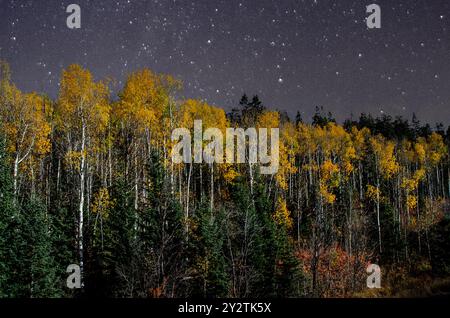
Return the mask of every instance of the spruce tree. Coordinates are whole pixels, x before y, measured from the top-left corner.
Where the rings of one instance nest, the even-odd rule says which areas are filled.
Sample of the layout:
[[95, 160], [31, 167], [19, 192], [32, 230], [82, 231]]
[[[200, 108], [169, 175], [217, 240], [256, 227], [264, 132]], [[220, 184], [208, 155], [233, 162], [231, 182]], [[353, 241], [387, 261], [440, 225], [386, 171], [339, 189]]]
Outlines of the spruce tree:
[[27, 283], [29, 297], [36, 298], [47, 298], [60, 296], [62, 292], [58, 289], [57, 270], [52, 253], [52, 237], [51, 228], [46, 208], [38, 199], [30, 198], [26, 203], [21, 210], [20, 224], [22, 244], [23, 249], [21, 254], [24, 258], [22, 261], [23, 271], [22, 275], [28, 276]]
[[224, 211], [220, 210], [217, 214], [213, 214], [208, 204], [205, 201], [197, 210], [195, 214], [194, 221], [196, 228], [194, 232], [194, 238], [191, 242], [190, 250], [192, 255], [196, 275], [196, 279], [193, 288], [197, 296], [209, 298], [226, 297], [229, 289], [229, 277], [227, 271], [227, 266], [224, 254], [225, 243], [224, 230]]
[[15, 211], [13, 193], [13, 185], [6, 152], [4, 138], [0, 136], [0, 298], [6, 297], [10, 296], [8, 290], [11, 289], [7, 286], [10, 282], [10, 274], [11, 270], [9, 262], [9, 257], [11, 252], [8, 244], [10, 240], [10, 232], [9, 234], [11, 220], [16, 213]]

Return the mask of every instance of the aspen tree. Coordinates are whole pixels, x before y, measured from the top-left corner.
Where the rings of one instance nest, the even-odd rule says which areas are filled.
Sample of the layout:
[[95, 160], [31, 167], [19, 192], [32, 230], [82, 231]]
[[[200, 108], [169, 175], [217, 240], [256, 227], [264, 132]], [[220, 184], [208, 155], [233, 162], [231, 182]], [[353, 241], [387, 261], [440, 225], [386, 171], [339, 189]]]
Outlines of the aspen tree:
[[86, 183], [88, 175], [88, 159], [93, 156], [97, 146], [102, 141], [98, 139], [106, 129], [108, 124], [110, 112], [110, 106], [108, 102], [109, 94], [107, 86], [102, 82], [95, 82], [90, 72], [77, 65], [71, 65], [63, 72], [60, 87], [59, 97], [56, 109], [57, 123], [57, 128], [65, 134], [65, 141], [67, 149], [66, 158], [74, 159], [77, 164], [77, 168], [79, 175], [79, 201], [78, 210], [79, 214], [78, 225], [78, 245], [81, 276], [83, 278], [84, 260], [84, 250], [83, 239], [84, 217], [86, 204], [85, 200], [86, 194]]

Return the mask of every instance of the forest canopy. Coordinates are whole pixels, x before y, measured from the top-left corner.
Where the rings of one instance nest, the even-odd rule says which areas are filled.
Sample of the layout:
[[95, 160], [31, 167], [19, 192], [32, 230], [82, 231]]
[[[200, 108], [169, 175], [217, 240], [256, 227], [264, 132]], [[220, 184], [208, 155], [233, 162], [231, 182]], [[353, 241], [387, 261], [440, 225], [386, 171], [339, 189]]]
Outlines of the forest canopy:
[[[112, 96], [108, 81], [95, 81], [90, 71], [74, 64], [63, 71], [56, 101], [40, 93], [23, 93], [12, 83], [8, 64], [2, 61], [0, 84], [0, 297], [75, 297], [80, 295], [122, 297], [333, 297], [401, 295], [415, 284], [414, 292], [420, 294], [425, 284], [448, 284], [450, 275], [449, 256], [450, 167], [449, 162], [450, 130], [421, 124], [415, 116], [411, 122], [400, 117], [362, 115], [338, 125], [331, 114], [318, 107], [310, 123], [305, 123], [299, 114], [294, 120], [282, 112], [266, 108], [258, 97], [243, 96], [238, 105], [228, 113], [201, 100], [177, 98], [182, 83], [173, 77], [146, 69], [130, 74], [117, 98]], [[171, 160], [172, 130], [183, 126], [193, 133], [195, 120], [203, 121], [203, 129], [214, 127], [224, 131], [229, 127], [280, 128], [279, 169], [275, 175], [262, 175], [258, 163], [229, 164], [205, 163], [175, 163]], [[379, 263], [386, 278], [382, 291], [368, 291], [366, 268], [371, 263]], [[66, 268], [71, 264], [79, 264], [83, 283], [81, 289], [71, 290], [66, 287]]]

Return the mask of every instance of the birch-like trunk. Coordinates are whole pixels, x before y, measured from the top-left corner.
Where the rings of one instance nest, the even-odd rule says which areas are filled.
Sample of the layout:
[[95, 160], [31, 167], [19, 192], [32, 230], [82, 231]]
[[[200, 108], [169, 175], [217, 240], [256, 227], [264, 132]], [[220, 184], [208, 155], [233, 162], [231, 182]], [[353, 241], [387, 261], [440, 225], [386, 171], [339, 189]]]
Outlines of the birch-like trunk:
[[190, 163], [190, 167], [189, 168], [187, 184], [186, 197], [186, 212], [185, 216], [186, 230], [186, 237], [188, 241], [189, 235], [189, 213], [190, 195], [190, 184], [192, 172], [192, 163]]
[[19, 154], [17, 154], [17, 155], [14, 162], [13, 182], [14, 199], [14, 203], [15, 205], [17, 201], [18, 187], [18, 179], [19, 161]]
[[83, 278], [84, 261], [83, 238], [83, 229], [84, 217], [85, 183], [85, 178], [86, 146], [86, 125], [83, 121], [82, 126], [82, 136], [81, 153], [80, 176], [80, 191], [79, 214], [79, 229], [78, 227], [79, 235], [79, 247], [80, 269], [80, 276], [81, 286], [84, 287]]
[[377, 194], [376, 192], [377, 198], [376, 206], [377, 218], [378, 233], [379, 245], [379, 250], [381, 255], [382, 251], [382, 242], [381, 231], [380, 212], [380, 184], [378, 168], [378, 160], [376, 164], [377, 182]]
[[211, 170], [210, 185], [210, 206], [211, 212], [213, 211], [214, 203], [214, 165], [212, 162], [211, 166]]

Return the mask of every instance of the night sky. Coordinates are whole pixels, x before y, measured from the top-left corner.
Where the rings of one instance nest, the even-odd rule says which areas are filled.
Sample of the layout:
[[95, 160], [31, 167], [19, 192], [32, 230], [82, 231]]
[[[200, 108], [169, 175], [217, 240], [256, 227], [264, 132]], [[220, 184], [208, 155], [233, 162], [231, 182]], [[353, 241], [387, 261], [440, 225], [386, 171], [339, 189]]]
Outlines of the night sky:
[[[116, 79], [115, 94], [119, 89], [130, 72], [147, 67], [158, 73], [168, 73], [184, 81], [183, 97], [201, 98], [228, 110], [235, 106], [243, 93], [259, 95], [266, 106], [286, 111], [293, 116], [298, 110], [309, 120], [316, 106], [322, 106], [340, 121], [353, 115], [357, 118], [361, 112], [369, 112], [377, 116], [381, 114], [400, 115], [410, 119], [414, 111], [422, 121], [433, 124], [440, 121], [450, 125], [450, 0], [370, 0], [346, 1], [306, 0], [197, 0], [193, 1], [175, 0], [72, 0], [68, 1], [50, 0], [0, 0], [0, 58], [10, 62], [14, 81], [21, 90], [47, 92], [52, 98], [57, 96], [59, 79], [62, 69], [73, 63], [78, 63], [90, 69], [98, 80], [108, 77]], [[366, 25], [366, 4], [380, 4], [382, 11], [382, 29], [368, 29]], [[66, 27], [66, 8], [71, 2], [81, 6], [81, 29], [73, 30]]]

